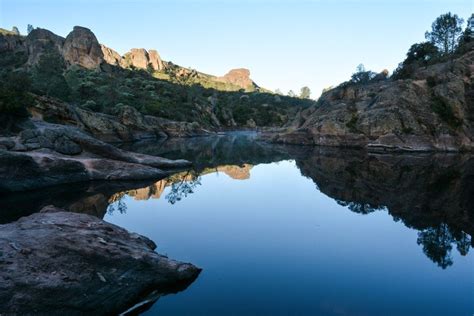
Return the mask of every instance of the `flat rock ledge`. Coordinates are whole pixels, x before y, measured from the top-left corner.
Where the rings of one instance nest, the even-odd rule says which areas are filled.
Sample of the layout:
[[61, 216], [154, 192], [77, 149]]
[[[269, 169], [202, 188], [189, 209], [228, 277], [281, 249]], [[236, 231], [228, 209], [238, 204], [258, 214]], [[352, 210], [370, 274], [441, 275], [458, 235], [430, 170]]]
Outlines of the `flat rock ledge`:
[[6, 225], [0, 225], [0, 299], [1, 313], [7, 315], [107, 315], [123, 313], [136, 306], [151, 305], [160, 295], [177, 292], [184, 289], [196, 279], [201, 270], [191, 264], [175, 261], [155, 252], [156, 245], [149, 239], [89, 215], [65, 212], [53, 207], [47, 207], [40, 212]]
[[132, 180], [157, 179], [165, 177], [177, 169], [190, 168], [191, 162], [184, 160], [170, 160], [165, 158], [125, 151], [97, 139], [75, 127], [54, 124], [36, 121], [29, 121], [32, 128], [24, 129], [18, 136], [10, 137], [0, 137], [0, 193], [4, 192], [21, 191], [36, 189], [54, 185], [96, 180]]

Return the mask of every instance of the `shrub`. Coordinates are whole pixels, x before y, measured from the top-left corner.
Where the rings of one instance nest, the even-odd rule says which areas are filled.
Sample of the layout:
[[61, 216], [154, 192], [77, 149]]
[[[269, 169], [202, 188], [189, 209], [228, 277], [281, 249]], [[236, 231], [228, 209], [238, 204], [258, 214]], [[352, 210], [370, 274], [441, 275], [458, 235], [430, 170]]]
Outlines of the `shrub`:
[[462, 125], [462, 123], [460, 119], [455, 115], [451, 106], [441, 97], [437, 96], [433, 96], [432, 99], [431, 109], [438, 115], [440, 119], [447, 123], [450, 127], [455, 128], [456, 128]]
[[30, 90], [31, 81], [28, 75], [22, 72], [11, 72], [0, 79], [0, 113], [4, 114], [24, 117], [28, 115], [26, 108], [33, 100], [28, 91]]

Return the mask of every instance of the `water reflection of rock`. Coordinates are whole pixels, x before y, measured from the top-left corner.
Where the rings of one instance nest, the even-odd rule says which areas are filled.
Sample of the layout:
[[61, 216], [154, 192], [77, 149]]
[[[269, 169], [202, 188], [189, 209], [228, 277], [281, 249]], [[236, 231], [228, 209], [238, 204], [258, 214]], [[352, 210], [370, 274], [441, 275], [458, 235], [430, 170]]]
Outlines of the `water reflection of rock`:
[[156, 182], [147, 187], [129, 190], [117, 194], [111, 198], [111, 202], [115, 202], [118, 196], [124, 193], [129, 196], [134, 197], [135, 200], [140, 200], [157, 199], [161, 198], [165, 188], [172, 186], [177, 183], [187, 182], [191, 182], [203, 175], [214, 173], [223, 173], [235, 180], [245, 180], [250, 178], [250, 171], [253, 166], [249, 164], [243, 164], [242, 166], [230, 165], [226, 165], [210, 168], [206, 168], [197, 174], [195, 171], [181, 172]]
[[1, 209], [0, 218], [0, 224], [11, 222], [28, 215], [38, 212], [45, 206], [52, 205], [73, 212], [93, 215], [99, 218], [103, 218], [106, 212], [112, 196], [118, 192], [145, 187], [154, 183], [149, 180], [147, 181], [129, 181], [129, 182], [115, 181], [79, 183], [46, 188], [41, 190], [28, 191], [0, 196]]
[[464, 256], [474, 243], [471, 237], [474, 233], [474, 210], [472, 206], [474, 201], [474, 158], [460, 155], [438, 154], [412, 155], [408, 154], [398, 155], [369, 155], [359, 151], [323, 150], [315, 149], [312, 153], [301, 159], [295, 161], [303, 174], [314, 181], [319, 190], [355, 212], [367, 214], [385, 208], [395, 221], [402, 221], [406, 226], [419, 231], [417, 243], [421, 245], [426, 255], [440, 266], [444, 268], [452, 264], [451, 251], [454, 247]]

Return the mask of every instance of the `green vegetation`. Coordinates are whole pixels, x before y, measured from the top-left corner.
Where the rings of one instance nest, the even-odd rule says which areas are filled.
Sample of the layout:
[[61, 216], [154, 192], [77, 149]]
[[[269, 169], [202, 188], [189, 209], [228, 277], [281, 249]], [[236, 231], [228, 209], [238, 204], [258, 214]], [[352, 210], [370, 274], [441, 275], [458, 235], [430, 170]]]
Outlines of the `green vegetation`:
[[31, 84], [30, 78], [26, 73], [17, 71], [8, 73], [0, 77], [0, 113], [4, 114], [23, 117], [27, 115], [26, 107], [32, 103], [32, 97], [28, 92], [30, 88]]
[[310, 91], [309, 87], [305, 86], [301, 88], [300, 93], [300, 98], [305, 99], [309, 99], [311, 94], [311, 89]]
[[[214, 117], [218, 119], [222, 125], [227, 126], [233, 120], [239, 125], [244, 127], [251, 118], [259, 126], [279, 126], [287, 120], [290, 114], [303, 107], [307, 107], [312, 104], [312, 100], [304, 100], [281, 96], [277, 101], [274, 94], [262, 92], [226, 91], [205, 87], [186, 78], [172, 79], [157, 79], [157, 72], [152, 75], [143, 70], [131, 70], [110, 66], [104, 71], [89, 70], [73, 66], [66, 70], [63, 75], [67, 84], [67, 88], [62, 89], [64, 95], [58, 95], [56, 89], [49, 93], [63, 100], [88, 109], [114, 115], [118, 113], [124, 105], [132, 106], [142, 113], [179, 121], [196, 122], [204, 126], [216, 125]], [[50, 67], [56, 69], [51, 73], [56, 76], [61, 71], [61, 67]], [[62, 85], [61, 80], [54, 80], [58, 85]], [[37, 89], [42, 94], [46, 94], [45, 90]], [[49, 56], [45, 62], [50, 63]]]
[[454, 113], [452, 107], [441, 97], [437, 96], [433, 96], [432, 99], [431, 109], [440, 117], [440, 119], [447, 123], [447, 124], [453, 128], [457, 128], [461, 126], [462, 122]]
[[70, 93], [70, 89], [63, 75], [66, 68], [66, 65], [59, 53], [54, 50], [50, 50], [42, 54], [37, 64], [32, 71], [31, 75], [32, 79], [32, 92], [39, 94], [54, 97], [67, 101], [69, 100]]
[[352, 114], [351, 119], [346, 123], [346, 127], [349, 128], [350, 131], [354, 133], [358, 132], [357, 127], [357, 123], [359, 118], [356, 112], [355, 112], [353, 113]]
[[[394, 72], [392, 79], [410, 79], [416, 70], [422, 67], [450, 60], [468, 51], [472, 46], [472, 31], [470, 27], [470, 21], [464, 32], [462, 30], [463, 19], [459, 18], [456, 14], [447, 13], [440, 16], [434, 21], [430, 32], [426, 32], [425, 36], [428, 41], [412, 45], [408, 51], [406, 59], [402, 62]], [[468, 20], [469, 21], [474, 20], [474, 15]]]
[[431, 32], [425, 32], [425, 38], [438, 47], [441, 53], [445, 55], [454, 53], [459, 41], [459, 37], [460, 37], [462, 33], [462, 29], [463, 19], [459, 18], [456, 14], [451, 14], [451, 11], [438, 17], [433, 23]]

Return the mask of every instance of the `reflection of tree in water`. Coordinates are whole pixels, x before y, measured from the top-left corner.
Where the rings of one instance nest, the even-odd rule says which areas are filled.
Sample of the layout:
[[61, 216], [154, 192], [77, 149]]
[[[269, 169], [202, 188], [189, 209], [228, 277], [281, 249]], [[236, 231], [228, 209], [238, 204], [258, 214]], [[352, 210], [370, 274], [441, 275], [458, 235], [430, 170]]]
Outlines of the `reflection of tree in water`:
[[451, 257], [451, 251], [453, 247], [453, 244], [456, 244], [457, 248], [461, 255], [466, 256], [469, 250], [471, 241], [470, 236], [463, 232], [456, 234], [452, 233], [448, 225], [443, 223], [437, 227], [428, 228], [418, 233], [417, 243], [423, 246], [423, 251], [426, 255], [428, 257], [439, 266], [444, 269], [452, 265], [453, 261]]
[[126, 194], [124, 192], [115, 196], [115, 200], [107, 207], [107, 213], [111, 215], [112, 214], [116, 211], [117, 211], [121, 214], [125, 214], [127, 210], [127, 206], [124, 200]]
[[[424, 254], [443, 269], [445, 269], [453, 264], [453, 260], [451, 254], [454, 244], [462, 256], [467, 255], [471, 246], [471, 237], [464, 232], [453, 232], [447, 224], [443, 223], [436, 227], [432, 227], [419, 231], [417, 241], [418, 245], [422, 245]], [[335, 201], [340, 205], [346, 207], [353, 212], [360, 214], [368, 214], [380, 210], [387, 209], [383, 206], [373, 205], [366, 203], [351, 202], [340, 200]], [[399, 218], [394, 217], [394, 221], [399, 221]]]
[[[201, 185], [201, 177], [195, 174], [188, 173], [182, 177], [181, 181], [172, 183], [170, 192], [165, 196], [169, 203], [174, 204], [182, 199], [188, 195], [193, 193], [195, 188], [199, 185]], [[191, 179], [188, 177], [191, 176]]]
[[346, 207], [353, 212], [361, 214], [368, 214], [376, 211], [385, 209], [385, 207], [383, 206], [372, 205], [367, 203], [365, 203], [349, 202], [340, 200], [336, 200], [337, 203], [342, 206]]

